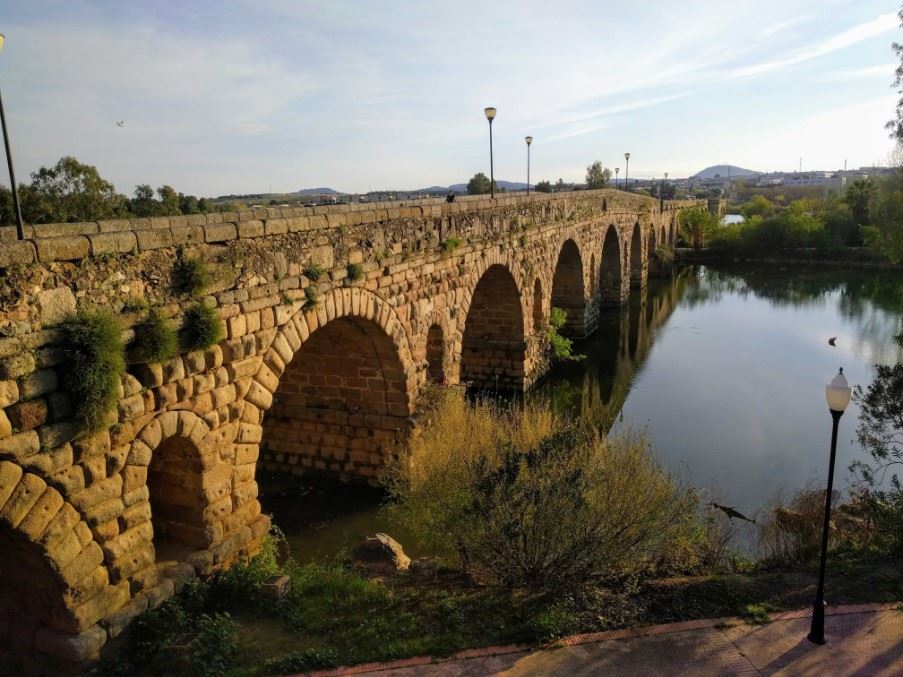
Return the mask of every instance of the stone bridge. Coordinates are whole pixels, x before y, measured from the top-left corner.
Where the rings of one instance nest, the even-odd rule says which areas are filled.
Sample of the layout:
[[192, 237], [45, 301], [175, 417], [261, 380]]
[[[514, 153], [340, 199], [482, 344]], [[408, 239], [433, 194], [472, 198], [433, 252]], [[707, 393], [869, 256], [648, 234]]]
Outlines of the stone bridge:
[[[372, 480], [412, 426], [420, 394], [429, 381], [497, 390], [525, 390], [548, 366], [548, 319], [553, 306], [567, 311], [566, 333], [580, 337], [595, 330], [605, 309], [617, 308], [657, 270], [654, 251], [675, 241], [677, 209], [690, 203], [662, 202], [625, 192], [602, 191], [476, 198], [304, 208], [264, 208], [232, 213], [33, 226], [23, 242], [0, 228], [0, 662], [24, 664], [32, 672], [58, 673], [93, 657], [138, 614], [161, 603], [193, 575], [206, 575], [256, 551], [270, 526], [257, 499], [256, 468]], [[141, 363], [129, 349], [108, 423], [100, 432], [84, 433], [73, 419], [74, 402], [61, 376], [68, 367], [58, 324], [80, 309], [102, 308], [113, 312], [127, 346], [151, 307], [178, 327], [197, 304], [216, 309], [224, 337], [211, 347], [181, 353], [163, 363]], [[203, 289], [181, 291], [177, 279], [186, 261], [202, 261], [210, 275]]]

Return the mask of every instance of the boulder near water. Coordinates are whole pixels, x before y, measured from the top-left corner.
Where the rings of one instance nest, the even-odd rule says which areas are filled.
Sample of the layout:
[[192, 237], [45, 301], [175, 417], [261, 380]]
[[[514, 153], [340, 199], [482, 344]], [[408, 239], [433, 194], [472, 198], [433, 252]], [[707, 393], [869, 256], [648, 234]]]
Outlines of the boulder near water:
[[410, 558], [405, 554], [401, 545], [387, 534], [378, 533], [374, 536], [367, 538], [352, 550], [352, 561], [354, 565], [373, 573], [387, 575], [407, 571], [411, 562]]

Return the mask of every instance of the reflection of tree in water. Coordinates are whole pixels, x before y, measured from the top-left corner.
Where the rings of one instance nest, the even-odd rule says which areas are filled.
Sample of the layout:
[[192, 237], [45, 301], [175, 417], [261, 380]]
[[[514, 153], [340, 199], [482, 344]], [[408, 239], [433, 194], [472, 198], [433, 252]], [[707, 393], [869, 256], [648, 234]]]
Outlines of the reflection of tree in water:
[[683, 294], [692, 271], [687, 270], [673, 278], [650, 280], [647, 290], [632, 293], [629, 302], [622, 310], [602, 313], [597, 331], [576, 351], [587, 355], [585, 362], [562, 364], [554, 370], [553, 377], [539, 386], [538, 396], [547, 398], [555, 411], [573, 414], [601, 429], [608, 430], [615, 421], [630, 391], [634, 379], [640, 372], [650, 351], [655, 331], [668, 319]]
[[842, 316], [855, 326], [856, 334], [855, 350], [872, 360], [882, 362], [893, 362], [900, 358], [900, 351], [893, 346], [892, 338], [901, 330], [900, 317], [903, 313], [903, 274], [898, 271], [790, 269], [777, 266], [759, 266], [754, 268], [742, 266], [723, 269], [700, 266], [690, 278], [682, 302], [689, 307], [718, 302], [726, 295], [733, 295], [743, 299], [753, 297], [767, 300], [777, 307], [792, 307], [835, 306]]

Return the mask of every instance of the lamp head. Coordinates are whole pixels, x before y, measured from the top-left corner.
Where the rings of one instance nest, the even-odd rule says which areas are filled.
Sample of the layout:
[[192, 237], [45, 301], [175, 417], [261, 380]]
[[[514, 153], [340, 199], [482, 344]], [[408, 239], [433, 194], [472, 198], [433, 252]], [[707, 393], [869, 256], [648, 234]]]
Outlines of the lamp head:
[[619, 167], [616, 167], [615, 169], [615, 173], [618, 174], [619, 172]]
[[826, 399], [830, 410], [834, 412], [843, 413], [850, 401], [852, 392], [841, 367], [839, 372], [826, 387]]
[[526, 143], [528, 146], [532, 144], [533, 138], [532, 136], [526, 136], [525, 139]]
[[630, 155], [630, 153], [629, 152], [625, 152], [624, 157], [626, 158], [624, 159], [629, 161]]
[[497, 111], [495, 107], [487, 107], [483, 110], [487, 119], [491, 123], [496, 116]]
[[0, 50], [1, 52], [5, 41], [5, 35], [2, 33], [0, 33]]

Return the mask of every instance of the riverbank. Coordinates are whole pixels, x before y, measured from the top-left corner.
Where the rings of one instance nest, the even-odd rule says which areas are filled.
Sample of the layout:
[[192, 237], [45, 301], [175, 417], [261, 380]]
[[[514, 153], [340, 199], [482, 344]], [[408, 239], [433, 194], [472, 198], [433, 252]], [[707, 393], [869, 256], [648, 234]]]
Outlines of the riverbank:
[[715, 248], [706, 248], [696, 249], [683, 247], [674, 249], [674, 264], [755, 264], [778, 265], [808, 265], [835, 268], [853, 268], [903, 271], [903, 266], [894, 263], [864, 247], [855, 247], [825, 250], [810, 248], [774, 252], [766, 256], [739, 254], [735, 251]]
[[[806, 607], [814, 596], [815, 564], [796, 565], [780, 569], [750, 568], [748, 572], [665, 578], [633, 576], [628, 579], [588, 580], [578, 591], [556, 595], [506, 590], [474, 582], [453, 569], [441, 569], [429, 581], [406, 574], [371, 579], [342, 565], [289, 565], [283, 569], [292, 580], [292, 591], [278, 603], [261, 591], [260, 582], [271, 574], [273, 562], [263, 559], [205, 583], [190, 586], [160, 609], [146, 614], [106, 656], [95, 675], [160, 674], [172, 670], [188, 675], [215, 673], [253, 677], [420, 656], [447, 656], [466, 649], [511, 643], [537, 647], [565, 636], [732, 615], [753, 623], [766, 623], [772, 613]], [[896, 603], [903, 600], [903, 575], [894, 559], [864, 554], [835, 554], [829, 563], [826, 595], [832, 605], [873, 602]], [[193, 637], [205, 637], [206, 649], [190, 648]], [[205, 663], [214, 653], [221, 658], [219, 663]]]

